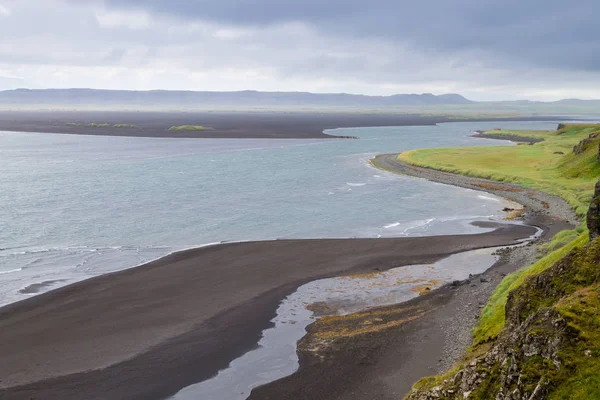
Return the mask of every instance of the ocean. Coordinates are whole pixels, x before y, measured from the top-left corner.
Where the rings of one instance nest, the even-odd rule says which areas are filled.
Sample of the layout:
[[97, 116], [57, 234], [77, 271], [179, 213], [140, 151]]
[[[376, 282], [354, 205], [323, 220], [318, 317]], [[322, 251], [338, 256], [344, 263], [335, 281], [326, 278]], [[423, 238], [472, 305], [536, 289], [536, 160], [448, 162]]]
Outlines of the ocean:
[[331, 134], [358, 136], [361, 140], [292, 140], [135, 138], [0, 132], [0, 306], [83, 279], [135, 266], [182, 249], [219, 242], [295, 238], [353, 237], [385, 237], [469, 233], [481, 231], [468, 223], [474, 219], [502, 219], [503, 201], [491, 195], [398, 175], [375, 169], [367, 161], [375, 155], [425, 147], [488, 145], [507, 145], [507, 142], [469, 137], [474, 130], [501, 127], [509, 129], [555, 129], [557, 122], [459, 122], [434, 126], [337, 129]]

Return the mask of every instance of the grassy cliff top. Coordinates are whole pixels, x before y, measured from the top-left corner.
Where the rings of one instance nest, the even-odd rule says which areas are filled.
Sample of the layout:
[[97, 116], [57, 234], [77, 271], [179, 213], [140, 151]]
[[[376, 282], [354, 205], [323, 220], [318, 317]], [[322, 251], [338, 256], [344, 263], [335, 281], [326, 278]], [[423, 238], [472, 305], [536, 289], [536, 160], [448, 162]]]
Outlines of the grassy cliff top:
[[[576, 399], [600, 398], [597, 370], [600, 366], [600, 313], [599, 305], [600, 277], [598, 262], [600, 258], [600, 239], [590, 245], [586, 226], [582, 225], [574, 230], [561, 232], [542, 248], [544, 255], [537, 262], [505, 277], [483, 310], [474, 333], [473, 347], [463, 363], [443, 376], [426, 378], [416, 384], [410, 399], [424, 399], [429, 394], [443, 394], [435, 398], [454, 399], [467, 393], [467, 389], [457, 386], [457, 376], [479, 377], [480, 383], [468, 389], [468, 398], [481, 399], [496, 398], [497, 391], [518, 389], [528, 396], [538, 390], [537, 398]], [[503, 147], [472, 147], [414, 150], [398, 155], [401, 161], [418, 166], [527, 186], [560, 196], [569, 202], [579, 216], [584, 217], [594, 194], [594, 186], [600, 175], [600, 125], [575, 124], [561, 125], [557, 131], [512, 131], [494, 130], [482, 134], [543, 138], [543, 142]], [[511, 367], [519, 377], [517, 386], [507, 380], [505, 366], [498, 360], [503, 351], [513, 355]], [[534, 340], [543, 352], [531, 357], [528, 352], [519, 352], [522, 347], [531, 345], [530, 340]], [[563, 324], [561, 329], [556, 325], [559, 320]], [[507, 325], [512, 312], [513, 321]], [[518, 353], [522, 359], [514, 361]]]
[[[532, 145], [506, 146], [493, 146], [421, 149], [409, 151], [398, 155], [400, 160], [409, 164], [498, 181], [518, 184], [541, 190], [565, 198], [580, 217], [584, 215], [591, 199], [595, 180], [600, 174], [600, 165], [597, 161], [600, 137], [589, 138], [600, 133], [600, 125], [575, 124], [567, 126], [557, 131], [490, 131], [483, 134], [495, 134], [518, 135], [530, 137], [543, 137], [544, 141]], [[573, 149], [584, 140], [588, 140], [582, 148], [582, 153], [574, 154]]]

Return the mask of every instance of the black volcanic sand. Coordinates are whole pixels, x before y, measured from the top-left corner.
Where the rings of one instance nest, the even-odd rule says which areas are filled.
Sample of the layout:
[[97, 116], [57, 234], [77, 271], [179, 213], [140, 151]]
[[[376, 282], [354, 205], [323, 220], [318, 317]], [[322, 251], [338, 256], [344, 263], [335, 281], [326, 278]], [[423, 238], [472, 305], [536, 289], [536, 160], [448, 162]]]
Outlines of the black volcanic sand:
[[[322, 131], [329, 129], [352, 127], [404, 126], [432, 125], [444, 122], [457, 122], [446, 117], [436, 117], [400, 114], [387, 114], [284, 112], [166, 112], [102, 111], [0, 111], [0, 131], [35, 132], [113, 136], [199, 138], [333, 138]], [[211, 129], [203, 131], [168, 131], [171, 126], [200, 125]], [[493, 121], [510, 120], [556, 120], [556, 117], [538, 117], [495, 119]], [[106, 128], [65, 125], [68, 123], [86, 124], [93, 123], [102, 124], [107, 123], [111, 126]], [[113, 128], [113, 124], [132, 124], [137, 128]]]
[[483, 234], [389, 239], [343, 239], [287, 240], [225, 244], [179, 252], [139, 267], [87, 280], [0, 308], [0, 399], [125, 399], [163, 399], [186, 386], [209, 378], [235, 358], [256, 346], [262, 331], [268, 327], [279, 302], [299, 286], [313, 279], [337, 275], [382, 270], [409, 264], [429, 263], [454, 253], [478, 248], [512, 244], [517, 239], [531, 236], [536, 229], [526, 226], [487, 223], [495, 231]]
[[[505, 275], [536, 261], [537, 245], [533, 244], [503, 251], [499, 261], [482, 275], [473, 276], [470, 280], [453, 285], [448, 285], [406, 303], [378, 309], [325, 323], [320, 320], [309, 327], [309, 334], [299, 342], [300, 368], [295, 374], [254, 390], [250, 399], [341, 400], [377, 399], [382, 400], [397, 400], [403, 398], [419, 378], [445, 372], [461, 358], [472, 342], [471, 331], [475, 326], [483, 307]], [[526, 205], [525, 222], [544, 229], [542, 239], [547, 240], [564, 229], [572, 229], [577, 219], [568, 205], [559, 197], [511, 184], [504, 184], [407, 165], [397, 160], [397, 155], [380, 155], [373, 163], [385, 169], [435, 181], [489, 192]], [[361, 331], [367, 332], [351, 336], [347, 332]]]
[[[472, 341], [470, 332], [475, 326], [481, 311], [496, 287], [506, 275], [533, 262], [537, 251], [535, 246], [526, 246], [507, 253], [489, 270], [466, 281], [445, 286], [410, 301], [393, 306], [377, 308], [326, 324], [319, 321], [309, 326], [308, 333], [299, 343], [300, 368], [295, 374], [266, 385], [253, 389], [250, 400], [276, 400], [288, 398], [296, 400], [362, 400], [366, 399], [399, 400], [408, 394], [413, 384], [421, 378], [445, 372], [460, 359]], [[558, 224], [553, 220], [540, 216], [530, 222], [543, 226], [542, 221], [553, 224], [552, 230], [547, 230], [543, 237], [548, 238], [562, 229], [573, 228], [567, 224]], [[368, 332], [350, 336], [344, 336], [349, 332], [362, 330], [366, 327]], [[326, 342], [321, 341], [319, 336], [327, 337]]]

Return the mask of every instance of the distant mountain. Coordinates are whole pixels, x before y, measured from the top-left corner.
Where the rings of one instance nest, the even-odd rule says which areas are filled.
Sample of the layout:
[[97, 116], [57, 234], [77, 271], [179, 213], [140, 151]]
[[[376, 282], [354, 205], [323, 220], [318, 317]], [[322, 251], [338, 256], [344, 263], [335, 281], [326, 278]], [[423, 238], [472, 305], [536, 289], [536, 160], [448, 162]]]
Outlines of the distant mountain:
[[190, 91], [165, 91], [161, 90], [143, 91], [102, 90], [84, 89], [45, 89], [41, 90], [17, 89], [18, 90], [0, 91], [0, 104], [7, 106], [23, 106], [27, 105], [48, 106], [68, 105], [73, 106], [109, 106], [120, 105], [124, 106], [181, 107], [189, 108], [213, 106], [337, 106], [370, 107], [410, 106], [433, 105], [461, 105], [475, 103], [457, 94], [446, 94], [437, 96], [429, 93], [423, 94], [400, 94], [389, 96], [372, 96], [348, 94], [322, 94], [303, 92], [270, 92], [248, 91], [226, 92]]
[[486, 102], [480, 102], [480, 104], [499, 104], [520, 105], [524, 106], [539, 105], [552, 105], [575, 106], [587, 106], [600, 105], [600, 99], [584, 100], [582, 99], [572, 98], [570, 99], [565, 99], [554, 101], [545, 102], [543, 101], [519, 100], [502, 101]]
[[600, 107], [600, 100], [592, 100], [572, 99], [565, 99], [554, 102], [554, 104], [560, 105], [575, 106], [595, 106]]
[[567, 99], [551, 102], [545, 102], [525, 100], [482, 102], [471, 101], [458, 94], [435, 95], [430, 93], [418, 94], [399, 94], [387, 96], [373, 96], [339, 93], [281, 92], [242, 91], [226, 92], [204, 91], [173, 91], [163, 90], [141, 91], [82, 89], [16, 89], [0, 91], [0, 108], [5, 109], [138, 109], [188, 110], [217, 108], [244, 109], [250, 108], [269, 109], [332, 108], [397, 110], [403, 112], [480, 113], [523, 113], [528, 114], [585, 113], [597, 115], [600, 111], [600, 100]]

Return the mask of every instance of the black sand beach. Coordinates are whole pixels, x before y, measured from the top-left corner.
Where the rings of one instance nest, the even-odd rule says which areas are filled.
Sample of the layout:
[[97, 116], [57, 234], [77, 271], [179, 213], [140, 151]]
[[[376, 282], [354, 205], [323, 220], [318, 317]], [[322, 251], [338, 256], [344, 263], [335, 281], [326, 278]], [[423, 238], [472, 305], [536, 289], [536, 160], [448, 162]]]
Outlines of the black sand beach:
[[[434, 125], [438, 123], [458, 121], [444, 116], [427, 116], [404, 114], [374, 114], [327, 112], [194, 112], [105, 111], [0, 111], [0, 131], [56, 133], [111, 136], [156, 137], [201, 138], [267, 138], [290, 139], [333, 138], [322, 131], [337, 128], [362, 127]], [[169, 131], [170, 126], [199, 125], [210, 128], [204, 131]], [[557, 120], [557, 117], [535, 116], [509, 119], [528, 121]], [[117, 128], [114, 124], [124, 124], [135, 125], [135, 128]], [[108, 124], [108, 127], [90, 127], [86, 125], [91, 123]], [[504, 118], [493, 121], [508, 120]]]
[[495, 231], [485, 234], [388, 239], [349, 239], [289, 240], [225, 244], [180, 252], [142, 266], [77, 283], [0, 309], [0, 358], [0, 399], [163, 399], [186, 386], [209, 378], [235, 358], [256, 345], [262, 330], [268, 326], [279, 302], [301, 284], [320, 277], [388, 269], [404, 265], [431, 262], [457, 252], [479, 248], [512, 244], [517, 239], [531, 236], [536, 230], [528, 226], [498, 225]]
[[[305, 400], [319, 399], [344, 400], [372, 399], [389, 400], [402, 399], [419, 378], [444, 372], [460, 359], [471, 342], [471, 330], [475, 325], [482, 308], [505, 275], [534, 262], [537, 254], [537, 244], [528, 245], [502, 252], [500, 260], [485, 273], [455, 285], [448, 285], [405, 303], [373, 310], [351, 317], [352, 321], [341, 319], [327, 323], [317, 322], [309, 327], [309, 334], [302, 339], [299, 345], [300, 369], [295, 374], [254, 390], [250, 399], [256, 400], [289, 398]], [[537, 191], [516, 186], [410, 166], [399, 162], [394, 155], [383, 155], [376, 158], [374, 164], [385, 169], [434, 181], [489, 192], [526, 205], [525, 222], [543, 229], [542, 239], [549, 239], [564, 229], [572, 229], [576, 220], [574, 213], [562, 199]], [[369, 327], [366, 333], [347, 336], [349, 331], [364, 331], [365, 326]], [[324, 344], [318, 337], [330, 338]]]

